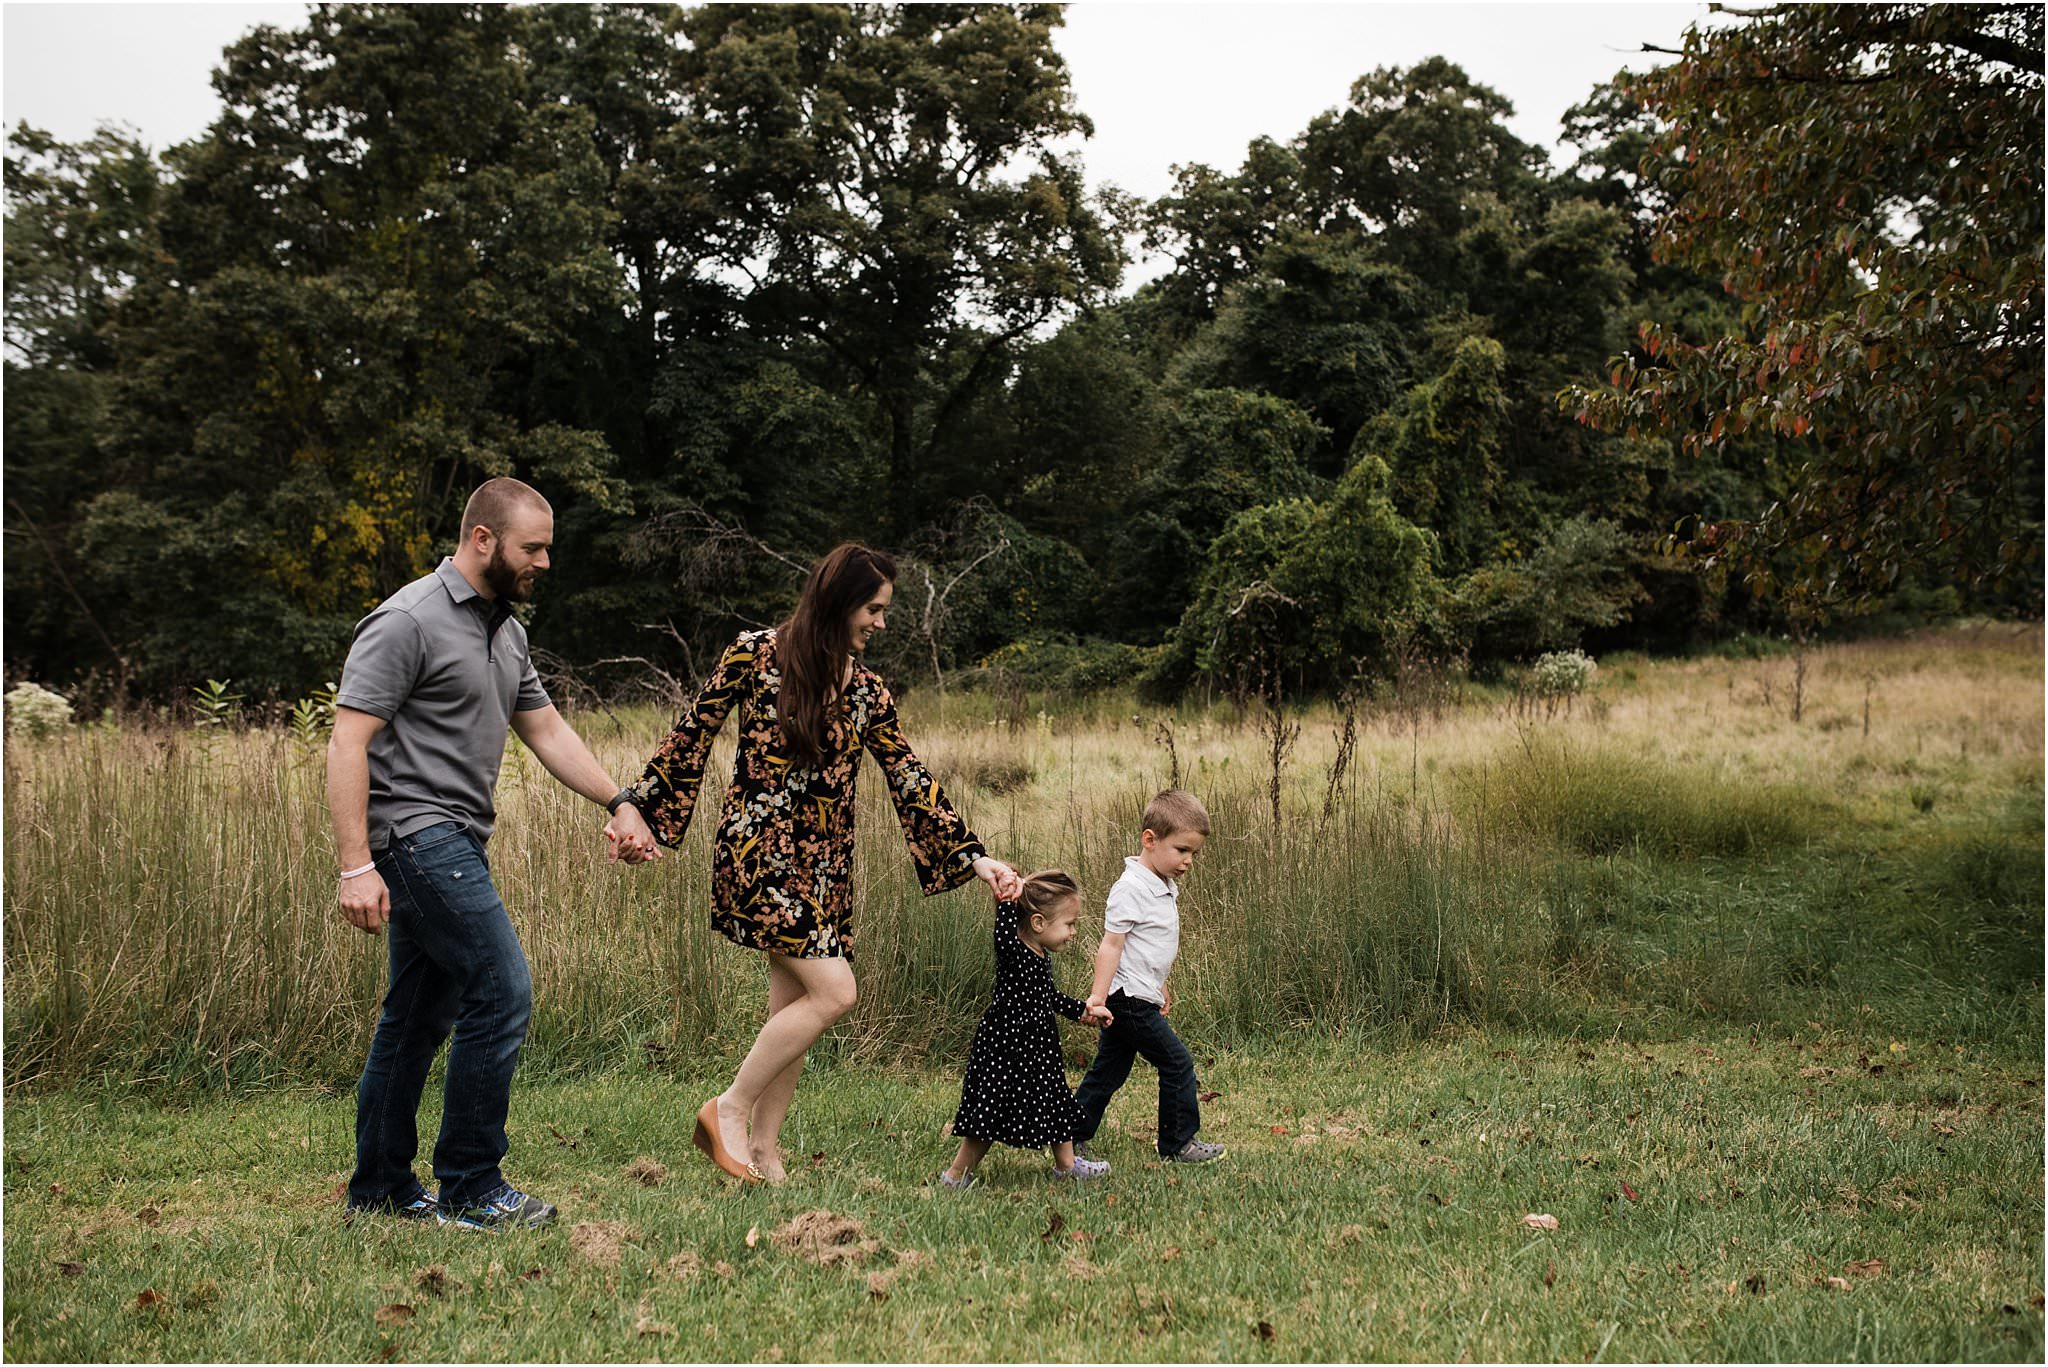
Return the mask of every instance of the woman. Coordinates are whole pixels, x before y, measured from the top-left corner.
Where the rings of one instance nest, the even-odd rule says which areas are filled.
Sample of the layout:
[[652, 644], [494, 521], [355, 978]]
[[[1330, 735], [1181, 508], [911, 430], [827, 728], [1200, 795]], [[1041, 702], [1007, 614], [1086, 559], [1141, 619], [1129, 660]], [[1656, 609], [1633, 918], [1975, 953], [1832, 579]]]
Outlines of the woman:
[[780, 1182], [785, 1176], [778, 1139], [808, 1047], [855, 1003], [851, 890], [856, 777], [863, 748], [880, 762], [926, 896], [979, 877], [1002, 899], [1018, 896], [1022, 881], [1011, 866], [988, 856], [901, 735], [892, 696], [858, 658], [875, 632], [883, 630], [896, 574], [892, 560], [868, 548], [847, 543], [814, 565], [791, 618], [774, 629], [743, 633], [725, 652], [695, 703], [686, 709], [630, 793], [659, 842], [674, 847], [685, 835], [712, 742], [729, 711], [738, 706], [741, 724], [733, 781], [726, 794], [713, 852], [712, 923], [729, 940], [767, 953], [770, 972], [768, 1018], [729, 1088], [699, 1109], [694, 1141], [720, 1168], [744, 1180]]

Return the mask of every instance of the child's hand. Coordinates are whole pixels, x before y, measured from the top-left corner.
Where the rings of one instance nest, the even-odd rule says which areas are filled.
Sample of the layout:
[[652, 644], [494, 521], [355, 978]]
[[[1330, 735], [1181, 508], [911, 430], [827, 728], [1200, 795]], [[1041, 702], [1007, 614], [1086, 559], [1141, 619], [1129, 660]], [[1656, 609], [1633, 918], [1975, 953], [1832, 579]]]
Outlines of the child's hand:
[[1113, 1024], [1114, 1016], [1104, 1006], [1097, 1004], [1090, 1004], [1084, 1010], [1081, 1017], [1082, 1023], [1095, 1025], [1099, 1028], [1105, 1028]]
[[1174, 999], [1171, 989], [1162, 987], [1162, 994], [1163, 999], [1160, 1012], [1162, 1016], [1168, 1015], [1171, 1011]]

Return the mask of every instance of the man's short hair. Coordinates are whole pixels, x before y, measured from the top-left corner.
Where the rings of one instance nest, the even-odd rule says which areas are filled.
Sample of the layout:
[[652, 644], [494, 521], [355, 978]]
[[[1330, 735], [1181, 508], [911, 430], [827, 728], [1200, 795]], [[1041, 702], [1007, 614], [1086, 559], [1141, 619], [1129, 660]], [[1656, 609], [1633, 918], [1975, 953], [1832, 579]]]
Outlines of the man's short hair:
[[1168, 789], [1157, 794], [1146, 807], [1142, 821], [1142, 828], [1153, 832], [1154, 836], [1161, 839], [1186, 830], [1207, 837], [1210, 832], [1209, 815], [1200, 800], [1193, 793], [1180, 789]]
[[552, 511], [548, 501], [529, 485], [510, 477], [496, 477], [485, 482], [472, 493], [465, 507], [459, 534], [465, 542], [474, 528], [481, 525], [502, 537], [508, 523], [519, 512], [533, 507]]

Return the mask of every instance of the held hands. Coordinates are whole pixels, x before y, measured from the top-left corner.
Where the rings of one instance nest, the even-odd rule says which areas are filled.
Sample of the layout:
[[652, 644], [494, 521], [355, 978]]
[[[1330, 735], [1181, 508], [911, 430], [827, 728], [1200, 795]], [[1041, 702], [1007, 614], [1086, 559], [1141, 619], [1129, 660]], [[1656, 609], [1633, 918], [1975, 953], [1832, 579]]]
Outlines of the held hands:
[[607, 861], [632, 865], [663, 858], [665, 853], [659, 846], [639, 809], [630, 803], [622, 803], [603, 829], [603, 834], [608, 843]]
[[1104, 1028], [1113, 1025], [1114, 1015], [1102, 1004], [1091, 1000], [1086, 1006], [1080, 1018], [1081, 1023]]
[[374, 866], [354, 876], [340, 879], [338, 897], [341, 914], [346, 921], [369, 934], [379, 934], [389, 918], [390, 900], [388, 888]]
[[989, 884], [996, 899], [1000, 901], [1014, 900], [1021, 894], [1023, 883], [1021, 876], [1007, 863], [984, 855], [975, 860], [972, 867], [976, 876]]

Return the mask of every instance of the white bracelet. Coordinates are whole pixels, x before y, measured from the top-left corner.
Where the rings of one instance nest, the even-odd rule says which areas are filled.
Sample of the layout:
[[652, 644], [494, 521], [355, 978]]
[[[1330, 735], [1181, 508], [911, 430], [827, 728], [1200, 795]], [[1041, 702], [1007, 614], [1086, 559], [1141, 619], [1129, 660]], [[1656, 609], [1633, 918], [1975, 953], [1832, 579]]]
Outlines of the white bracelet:
[[373, 861], [355, 869], [342, 872], [339, 876], [341, 882], [350, 880], [375, 870], [376, 866], [374, 859]]

